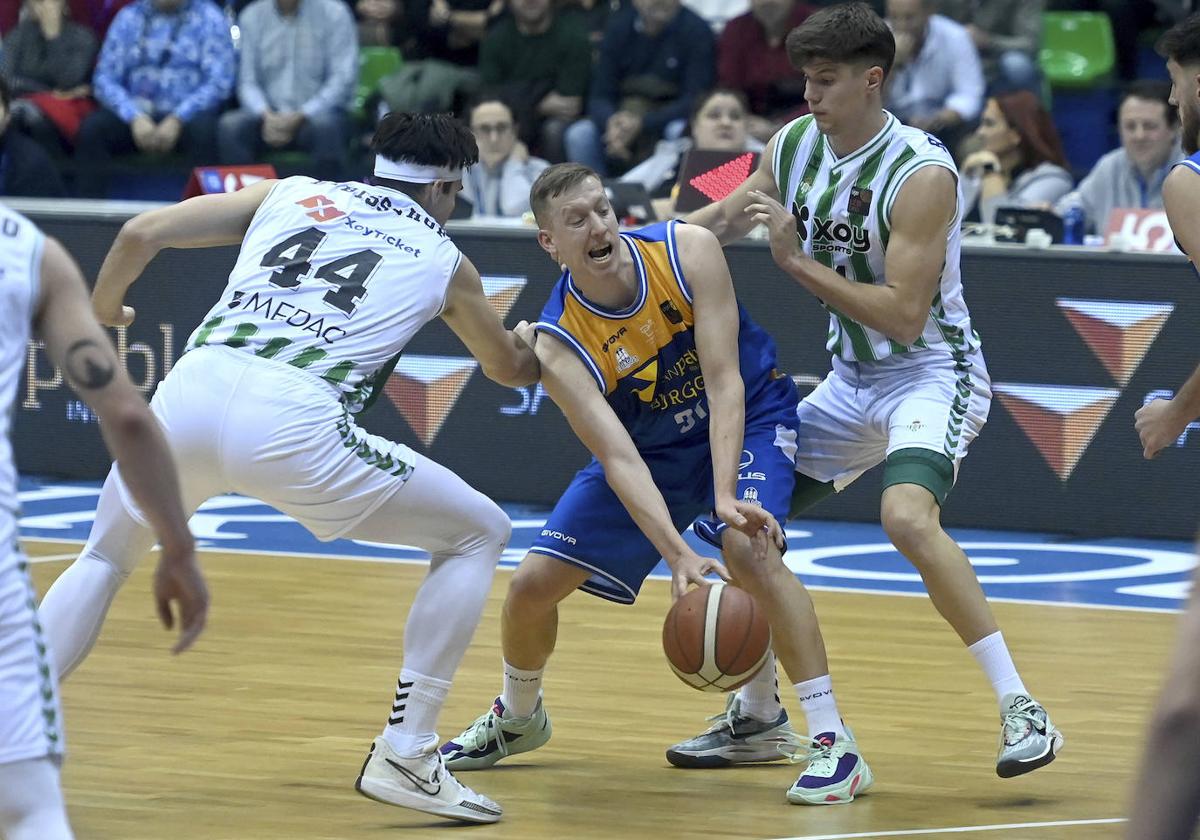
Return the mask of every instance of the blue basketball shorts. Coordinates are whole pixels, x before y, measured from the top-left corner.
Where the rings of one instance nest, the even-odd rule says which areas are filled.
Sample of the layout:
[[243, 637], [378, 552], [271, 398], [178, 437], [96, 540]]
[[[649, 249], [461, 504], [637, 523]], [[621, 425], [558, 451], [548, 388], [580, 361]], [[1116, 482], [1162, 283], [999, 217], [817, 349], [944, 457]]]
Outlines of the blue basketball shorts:
[[[593, 573], [579, 589], [617, 603], [632, 604], [645, 578], [658, 564], [662, 556], [646, 538], [608, 484], [601, 464], [594, 460], [574, 476], [529, 551], [546, 555]], [[794, 468], [798, 423], [793, 404], [747, 424], [737, 486], [738, 498], [759, 503], [783, 523], [787, 516], [795, 478]], [[664, 453], [643, 453], [643, 457], [680, 533], [695, 521], [695, 534], [720, 549], [722, 532], [727, 527], [713, 516], [713, 482], [710, 445], [706, 434], [697, 440], [681, 444]]]

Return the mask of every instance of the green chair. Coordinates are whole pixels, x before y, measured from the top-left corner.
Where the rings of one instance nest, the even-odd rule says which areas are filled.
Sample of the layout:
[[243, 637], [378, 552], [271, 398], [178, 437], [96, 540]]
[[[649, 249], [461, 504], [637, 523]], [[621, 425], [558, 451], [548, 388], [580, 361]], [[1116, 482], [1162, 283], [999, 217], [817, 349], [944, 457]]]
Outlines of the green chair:
[[353, 116], [361, 121], [364, 117], [366, 105], [370, 97], [374, 94], [381, 79], [398, 70], [403, 64], [403, 58], [400, 49], [396, 47], [366, 46], [359, 49], [359, 74], [351, 110]]
[[1045, 12], [1043, 16], [1043, 41], [1039, 56], [1040, 69], [1052, 86], [1081, 88], [1093, 86], [1107, 81], [1113, 70], [1115, 62], [1115, 47], [1111, 22], [1107, 14], [1095, 12]]

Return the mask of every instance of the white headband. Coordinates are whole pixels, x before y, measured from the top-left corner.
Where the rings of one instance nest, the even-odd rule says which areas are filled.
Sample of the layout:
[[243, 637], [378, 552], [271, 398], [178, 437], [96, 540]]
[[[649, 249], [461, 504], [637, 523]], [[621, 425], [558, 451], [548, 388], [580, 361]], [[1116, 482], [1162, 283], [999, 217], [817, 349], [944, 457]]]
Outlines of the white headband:
[[436, 181], [451, 181], [462, 180], [462, 168], [440, 167], [416, 164], [408, 161], [394, 161], [386, 158], [381, 155], [377, 155], [373, 174], [377, 177], [412, 183], [432, 183]]

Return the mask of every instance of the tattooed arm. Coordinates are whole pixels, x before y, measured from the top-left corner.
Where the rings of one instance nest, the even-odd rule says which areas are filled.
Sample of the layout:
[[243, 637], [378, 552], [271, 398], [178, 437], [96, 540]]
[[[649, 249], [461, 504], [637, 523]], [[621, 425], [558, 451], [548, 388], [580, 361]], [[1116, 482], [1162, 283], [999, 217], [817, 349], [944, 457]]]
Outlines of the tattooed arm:
[[195, 559], [193, 540], [180, 497], [176, 470], [165, 439], [154, 416], [120, 364], [109, 339], [95, 319], [81, 274], [71, 258], [59, 243], [47, 237], [41, 269], [41, 292], [34, 326], [55, 365], [61, 368], [68, 383], [100, 418], [102, 434], [121, 471], [121, 475], [163, 546], [154, 584], [160, 618], [169, 629], [173, 623], [171, 603], [177, 603], [181, 633], [175, 652], [187, 649], [203, 629], [208, 609], [208, 594]]

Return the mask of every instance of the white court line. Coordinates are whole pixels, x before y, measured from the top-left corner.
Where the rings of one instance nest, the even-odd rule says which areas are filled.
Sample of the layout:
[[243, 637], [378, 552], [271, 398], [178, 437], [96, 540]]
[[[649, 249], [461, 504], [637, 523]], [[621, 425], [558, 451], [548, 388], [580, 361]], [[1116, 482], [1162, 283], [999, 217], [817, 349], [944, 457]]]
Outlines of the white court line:
[[28, 561], [34, 563], [62, 561], [65, 560], [74, 560], [79, 556], [77, 551], [72, 553], [68, 553], [48, 555], [44, 555], [33, 557], [27, 557]]
[[[393, 558], [361, 555], [314, 553], [273, 550], [260, 550], [214, 546], [204, 546], [197, 549], [198, 553], [215, 552], [244, 555], [262, 555], [276, 557], [291, 557], [305, 559], [329, 559], [343, 561], [392, 564], [428, 565], [429, 560], [425, 558]], [[1180, 615], [1182, 608], [1148, 607], [1078, 603], [1044, 600], [988, 596], [989, 603], [1001, 603], [1085, 609]], [[805, 584], [810, 591], [918, 598], [928, 598], [927, 593], [883, 590]], [[85, 541], [59, 538], [23, 537], [22, 541], [83, 546]], [[512, 560], [507, 555], [513, 549], [506, 549], [506, 555], [501, 558], [500, 569], [511, 570], [518, 564], [519, 558]], [[666, 575], [651, 575], [646, 579], [668, 581], [670, 577]], [[30, 561], [35, 563], [43, 558], [30, 557]], [[66, 559], [76, 555], [69, 555], [58, 559]]]
[[778, 840], [853, 840], [857, 838], [873, 838], [927, 836], [940, 834], [967, 833], [1053, 827], [1064, 827], [1123, 823], [1128, 821], [1124, 818], [1105, 818], [1107, 819], [1074, 820], [971, 826], [931, 829], [919, 829], [827, 835], [808, 835], [800, 837], [778, 838]]

